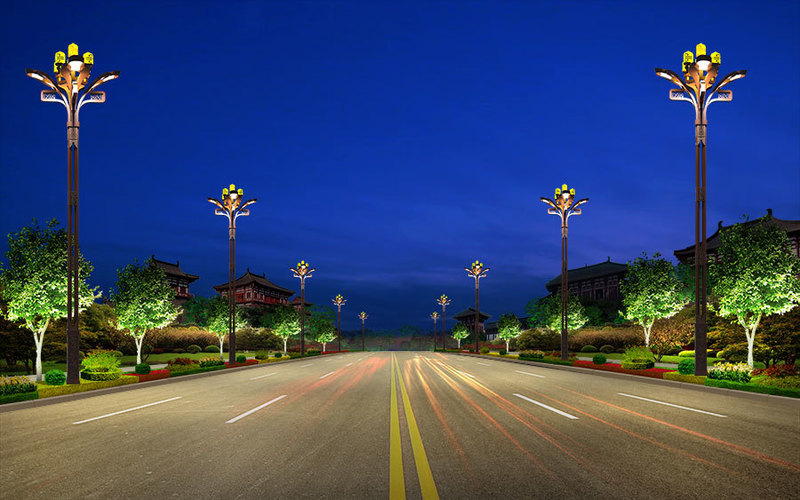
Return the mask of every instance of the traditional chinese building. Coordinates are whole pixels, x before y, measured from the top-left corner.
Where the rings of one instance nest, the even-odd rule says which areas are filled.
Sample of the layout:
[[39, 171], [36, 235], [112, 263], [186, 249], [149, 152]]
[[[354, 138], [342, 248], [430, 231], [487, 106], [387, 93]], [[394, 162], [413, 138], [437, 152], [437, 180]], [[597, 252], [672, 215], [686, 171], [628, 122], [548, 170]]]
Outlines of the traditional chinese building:
[[[248, 306], [266, 306], [280, 304], [285, 305], [289, 305], [289, 299], [294, 293], [293, 291], [286, 289], [274, 284], [265, 278], [264, 273], [260, 276], [251, 273], [248, 267], [247, 273], [235, 280], [234, 284], [235, 294], [235, 300], [237, 304]], [[229, 286], [227, 282], [213, 287], [213, 289], [227, 298]]]
[[[487, 341], [494, 340], [498, 338], [499, 331], [498, 326], [498, 321], [492, 322], [485, 322], [485, 332]], [[528, 321], [528, 317], [517, 318], [520, 325], [520, 329], [523, 331], [529, 329]], [[474, 311], [473, 314], [474, 317]]]
[[193, 282], [197, 280], [199, 276], [186, 273], [180, 268], [179, 261], [172, 263], [155, 259], [153, 254], [149, 265], [161, 268], [165, 272], [169, 286], [175, 290], [175, 298], [172, 303], [179, 307], [194, 296], [189, 291], [189, 285]]
[[[474, 332], [475, 312], [475, 308], [468, 308], [452, 316], [453, 319], [464, 324], [469, 332]], [[484, 322], [492, 316], [479, 311], [479, 321], [478, 325], [479, 331], [484, 331]]]
[[[627, 264], [623, 264], [611, 262], [609, 257], [607, 261], [592, 265], [568, 270], [568, 284], [569, 292], [582, 298], [591, 299], [601, 299], [611, 301], [617, 301], [621, 299], [620, 292], [620, 283], [624, 278], [627, 271]], [[546, 283], [546, 288], [552, 294], [561, 292], [561, 274]]]
[[[784, 220], [773, 217], [772, 208], [767, 208], [767, 223], [776, 225], [787, 233], [790, 249], [793, 255], [800, 258], [800, 220]], [[717, 253], [720, 245], [720, 231], [732, 226], [723, 226], [722, 221], [719, 221], [717, 229], [712, 235], [707, 238], [707, 254], [709, 260], [716, 260]], [[695, 244], [683, 249], [673, 251], [675, 256], [680, 262], [687, 264], [694, 264], [694, 258]], [[745, 225], [751, 225], [757, 223], [759, 219], [744, 222]]]

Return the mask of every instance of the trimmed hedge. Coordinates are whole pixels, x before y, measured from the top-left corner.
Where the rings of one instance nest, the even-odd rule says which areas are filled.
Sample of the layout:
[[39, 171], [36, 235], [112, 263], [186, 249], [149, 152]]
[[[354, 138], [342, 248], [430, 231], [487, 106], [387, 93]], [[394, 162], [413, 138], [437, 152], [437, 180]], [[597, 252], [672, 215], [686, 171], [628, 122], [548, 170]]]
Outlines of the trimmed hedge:
[[601, 365], [607, 363], [607, 359], [606, 355], [602, 353], [598, 353], [593, 356], [592, 360], [593, 364], [597, 365]]
[[219, 346], [215, 345], [208, 345], [204, 350], [205, 352], [210, 353], [218, 353], [221, 351], [220, 350]]
[[680, 360], [678, 364], [678, 370], [679, 374], [686, 375], [694, 375], [695, 369], [695, 361], [693, 357], [686, 359]]
[[161, 370], [154, 370], [147, 374], [126, 373], [127, 376], [132, 376], [137, 377], [139, 382], [144, 382], [152, 380], [156, 380], [170, 377], [172, 373], [168, 370], [165, 369]]
[[80, 378], [85, 380], [96, 381], [110, 381], [119, 379], [123, 373], [119, 368], [114, 370], [98, 372], [82, 371], [80, 373]]
[[601, 365], [595, 365], [591, 362], [587, 361], [575, 361], [573, 366], [613, 372], [663, 379], [666, 373], [670, 373], [669, 369], [654, 368], [639, 370], [634, 370], [626, 369], [615, 363], [609, 363]]
[[66, 375], [62, 370], [54, 369], [49, 371], [45, 374], [44, 379], [48, 385], [57, 386], [64, 385], [66, 381]]
[[139, 382], [135, 377], [121, 377], [115, 380], [103, 381], [83, 381], [79, 384], [66, 385], [62, 386], [51, 386], [40, 384], [38, 388], [40, 398], [83, 392], [90, 390], [119, 386]]
[[145, 363], [140, 363], [135, 366], [134, 372], [139, 375], [146, 375], [150, 373], [151, 372], [151, 368], [149, 364]]
[[198, 364], [196, 367], [192, 367], [184, 369], [169, 370], [172, 377], [180, 376], [211, 371], [214, 371], [223, 369], [226, 367], [223, 365], [214, 366], [206, 367], [200, 367]]
[[599, 351], [603, 353], [608, 354], [614, 353], [616, 349], [611, 345], [606, 344], [600, 347]]
[[783, 396], [796, 398], [800, 398], [800, 389], [794, 389], [774, 387], [764, 386], [747, 383], [733, 382], [725, 380], [719, 380], [706, 378], [705, 385], [708, 386], [718, 387], [745, 391]]
[[583, 346], [580, 350], [580, 352], [585, 353], [590, 353], [597, 352], [597, 348], [590, 344]]
[[651, 360], [639, 359], [635, 359], [630, 361], [623, 360], [621, 364], [622, 368], [629, 370], [641, 370], [650, 369], [654, 367], [654, 362]]
[[34, 391], [32, 392], [28, 392], [20, 393], [5, 395], [0, 396], [0, 404], [31, 400], [37, 399], [40, 397], [38, 392]]
[[696, 376], [692, 374], [683, 374], [675, 372], [664, 373], [663, 379], [691, 383], [696, 384], [705, 385], [706, 376]]
[[201, 352], [203, 349], [199, 346], [195, 344], [194, 344], [187, 346], [186, 351], [188, 353], [195, 354]]

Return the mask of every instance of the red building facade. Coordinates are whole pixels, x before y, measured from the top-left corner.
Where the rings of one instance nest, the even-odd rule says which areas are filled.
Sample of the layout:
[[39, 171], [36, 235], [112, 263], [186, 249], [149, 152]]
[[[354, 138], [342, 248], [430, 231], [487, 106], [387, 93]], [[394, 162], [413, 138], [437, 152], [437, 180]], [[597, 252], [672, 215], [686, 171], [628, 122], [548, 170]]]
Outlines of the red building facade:
[[183, 304], [194, 296], [189, 291], [189, 285], [193, 282], [197, 280], [199, 276], [186, 273], [180, 268], [179, 261], [172, 263], [155, 259], [154, 254], [150, 261], [150, 266], [155, 266], [160, 268], [165, 272], [169, 286], [173, 288], [176, 294], [173, 303], [178, 306]]
[[[253, 306], [288, 305], [290, 296], [294, 295], [294, 291], [283, 288], [267, 280], [263, 274], [259, 276], [252, 273], [248, 269], [246, 273], [234, 282], [235, 295], [235, 300], [238, 305]], [[228, 296], [228, 283], [224, 283], [213, 287], [215, 291], [226, 297]]]

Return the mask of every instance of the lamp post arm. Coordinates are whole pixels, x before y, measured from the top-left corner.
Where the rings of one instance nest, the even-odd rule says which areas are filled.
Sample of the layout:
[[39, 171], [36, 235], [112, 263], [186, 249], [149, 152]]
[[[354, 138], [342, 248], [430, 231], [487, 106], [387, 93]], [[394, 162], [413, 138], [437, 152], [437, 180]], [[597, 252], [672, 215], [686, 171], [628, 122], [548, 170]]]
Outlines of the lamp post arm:
[[734, 71], [726, 75], [720, 80], [716, 83], [709, 92], [709, 94], [713, 94], [724, 86], [733, 81], [742, 78], [746, 76], [747, 70], [740, 70], [738, 71]]

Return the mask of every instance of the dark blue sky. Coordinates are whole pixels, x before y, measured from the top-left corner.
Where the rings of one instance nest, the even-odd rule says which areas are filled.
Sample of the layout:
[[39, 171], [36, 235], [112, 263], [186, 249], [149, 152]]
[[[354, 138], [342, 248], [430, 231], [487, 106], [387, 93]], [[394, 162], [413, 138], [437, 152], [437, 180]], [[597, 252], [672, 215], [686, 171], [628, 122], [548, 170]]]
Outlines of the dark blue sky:
[[709, 113], [709, 226], [763, 215], [768, 206], [781, 219], [800, 219], [800, 3], [788, 1], [698, 2], [85, 2], [69, 8], [61, 2], [7, 2], [0, 23], [5, 68], [0, 74], [0, 234], [16, 231], [33, 218], [66, 220], [66, 113], [60, 105], [39, 102], [40, 84], [24, 75], [26, 66], [51, 71], [54, 52], [73, 42], [95, 55], [95, 73], [120, 69], [121, 78], [105, 85], [107, 103], [83, 107], [81, 119], [81, 248], [96, 267], [91, 281], [107, 294], [116, 279], [115, 269], [154, 254], [200, 276], [190, 291], [210, 297], [213, 285], [227, 281], [227, 225], [206, 200], [231, 182], [259, 201], [248, 218], [239, 218], [237, 267], [261, 273], [280, 286], [300, 291], [288, 268], [303, 258], [319, 270], [306, 286], [309, 301], [328, 304], [337, 293], [344, 294], [343, 329], [360, 328], [356, 313], [366, 309], [372, 328], [395, 328], [407, 323], [429, 328], [436, 298], [444, 292], [453, 298], [451, 314], [474, 304], [474, 283], [462, 269], [477, 258], [493, 269], [481, 283], [481, 308], [496, 318], [505, 311], [523, 314], [526, 302], [545, 293], [544, 283], [559, 273], [559, 223], [539, 200], [564, 181], [591, 201], [570, 226], [570, 267], [611, 259], [623, 263], [643, 252], [667, 254], [693, 243], [693, 113], [689, 104], [667, 101], [669, 83], [653, 74], [656, 66], [679, 70], [682, 54], [701, 42], [722, 54], [722, 73], [747, 68], [748, 77], [733, 84], [734, 102], [713, 104]]

